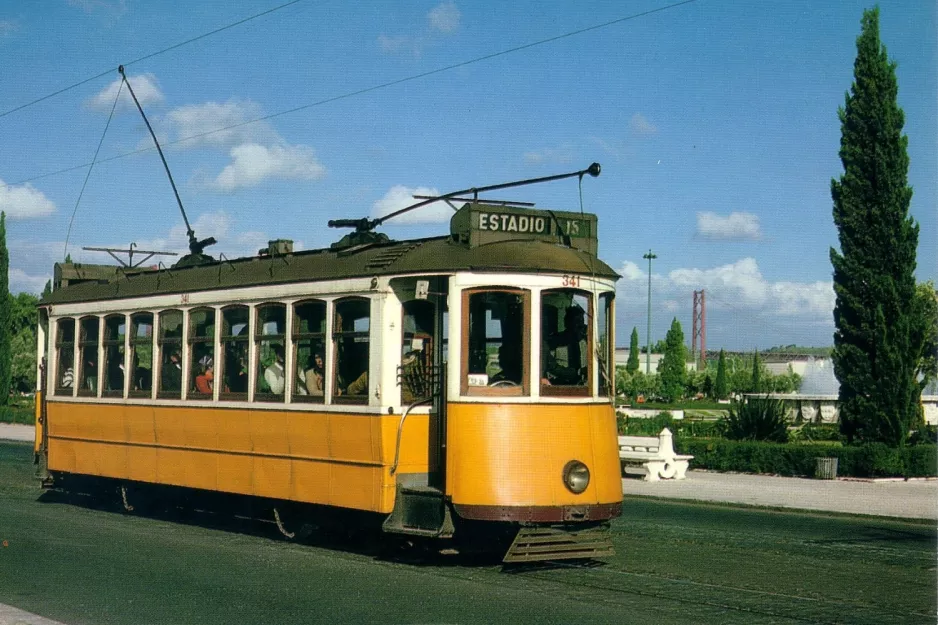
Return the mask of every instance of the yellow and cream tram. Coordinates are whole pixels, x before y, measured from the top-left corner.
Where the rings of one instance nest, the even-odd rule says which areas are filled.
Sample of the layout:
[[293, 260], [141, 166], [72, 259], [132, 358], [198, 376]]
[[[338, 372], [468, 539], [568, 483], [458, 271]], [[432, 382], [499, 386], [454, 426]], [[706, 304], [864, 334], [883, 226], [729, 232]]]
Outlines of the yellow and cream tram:
[[70, 480], [88, 480], [129, 497], [145, 497], [149, 487], [186, 491], [191, 500], [226, 492], [264, 503], [281, 525], [355, 511], [381, 522], [384, 533], [435, 538], [457, 547], [466, 536], [510, 535], [506, 561], [608, 555], [608, 520], [621, 514], [622, 496], [612, 389], [615, 271], [597, 258], [596, 216], [487, 202], [474, 197], [453, 214], [449, 236], [396, 242], [362, 227], [327, 249], [293, 252], [290, 241], [274, 241], [256, 257], [215, 261], [203, 256], [171, 268], [128, 270], [77, 265], [57, 265], [57, 288], [41, 302], [39, 337], [41, 376], [36, 451], [47, 486], [67, 488]]

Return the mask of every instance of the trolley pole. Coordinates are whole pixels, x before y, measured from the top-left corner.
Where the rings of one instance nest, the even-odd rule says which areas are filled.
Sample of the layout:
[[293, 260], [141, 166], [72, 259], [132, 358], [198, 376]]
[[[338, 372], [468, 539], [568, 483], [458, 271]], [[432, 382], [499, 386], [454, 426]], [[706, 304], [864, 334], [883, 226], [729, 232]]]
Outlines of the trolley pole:
[[651, 280], [652, 276], [651, 272], [652, 262], [657, 256], [649, 249], [648, 253], [642, 256], [643, 258], [648, 260], [648, 317], [647, 324], [646, 347], [646, 375], [650, 374], [650, 347], [651, 325]]

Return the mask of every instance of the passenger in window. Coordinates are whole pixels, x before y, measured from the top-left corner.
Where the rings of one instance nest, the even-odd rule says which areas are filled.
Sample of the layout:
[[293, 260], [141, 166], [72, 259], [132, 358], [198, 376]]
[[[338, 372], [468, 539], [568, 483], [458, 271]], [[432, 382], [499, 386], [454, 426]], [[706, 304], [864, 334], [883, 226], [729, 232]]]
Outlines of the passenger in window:
[[349, 384], [345, 386], [340, 385], [336, 392], [337, 395], [359, 396], [367, 394], [368, 388], [368, 371], [366, 370], [359, 375], [356, 379]]
[[281, 395], [284, 391], [285, 381], [283, 361], [284, 357], [284, 351], [282, 346], [278, 344], [274, 344], [270, 346], [275, 358], [275, 360], [265, 369], [264, 378], [272, 394]]
[[88, 390], [95, 391], [97, 387], [97, 372], [96, 363], [92, 360], [88, 359], [86, 363], [85, 370], [85, 386]]
[[152, 382], [152, 373], [151, 369], [137, 366], [136, 373], [137, 373], [135, 385], [135, 390], [146, 391], [150, 391]]
[[169, 363], [166, 364], [161, 372], [162, 380], [162, 384], [161, 389], [165, 391], [181, 391], [181, 371], [180, 356], [178, 351], [172, 351], [169, 357]]
[[116, 354], [112, 354], [107, 363], [107, 390], [112, 391], [123, 391], [124, 370], [123, 359], [123, 349], [119, 349]]
[[70, 365], [64, 372], [62, 377], [61, 384], [61, 388], [66, 389], [72, 389], [74, 374], [73, 369]]
[[572, 306], [566, 310], [564, 317], [564, 330], [545, 337], [545, 375], [540, 382], [546, 385], [585, 385], [587, 372], [586, 359], [589, 355], [587, 345], [587, 329], [584, 310], [578, 306]]
[[314, 353], [309, 367], [305, 373], [305, 389], [309, 396], [322, 396], [324, 393], [324, 355], [320, 350]]
[[510, 344], [506, 342], [499, 347], [499, 365], [502, 369], [492, 377], [489, 384], [494, 384], [499, 382], [510, 383], [516, 385], [521, 384], [522, 372], [522, 351], [520, 346]]
[[210, 356], [205, 356], [198, 362], [201, 366], [202, 370], [195, 380], [196, 389], [199, 393], [206, 394], [212, 394], [213, 390], [214, 377], [213, 364], [213, 360]]

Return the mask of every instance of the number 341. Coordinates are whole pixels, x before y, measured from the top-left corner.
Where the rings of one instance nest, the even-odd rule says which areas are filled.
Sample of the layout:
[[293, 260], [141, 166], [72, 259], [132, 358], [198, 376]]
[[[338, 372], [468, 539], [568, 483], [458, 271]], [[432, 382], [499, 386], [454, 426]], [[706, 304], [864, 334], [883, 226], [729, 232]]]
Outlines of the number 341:
[[581, 287], [580, 276], [574, 275], [562, 275], [562, 285], [566, 287]]

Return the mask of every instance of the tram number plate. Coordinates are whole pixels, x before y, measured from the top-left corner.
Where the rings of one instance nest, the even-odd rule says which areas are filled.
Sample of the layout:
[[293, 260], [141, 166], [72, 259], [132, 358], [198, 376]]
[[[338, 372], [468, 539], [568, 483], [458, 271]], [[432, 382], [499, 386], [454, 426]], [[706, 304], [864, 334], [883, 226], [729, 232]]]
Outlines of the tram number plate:
[[581, 287], [581, 280], [580, 276], [574, 275], [562, 275], [562, 285], [566, 287]]

